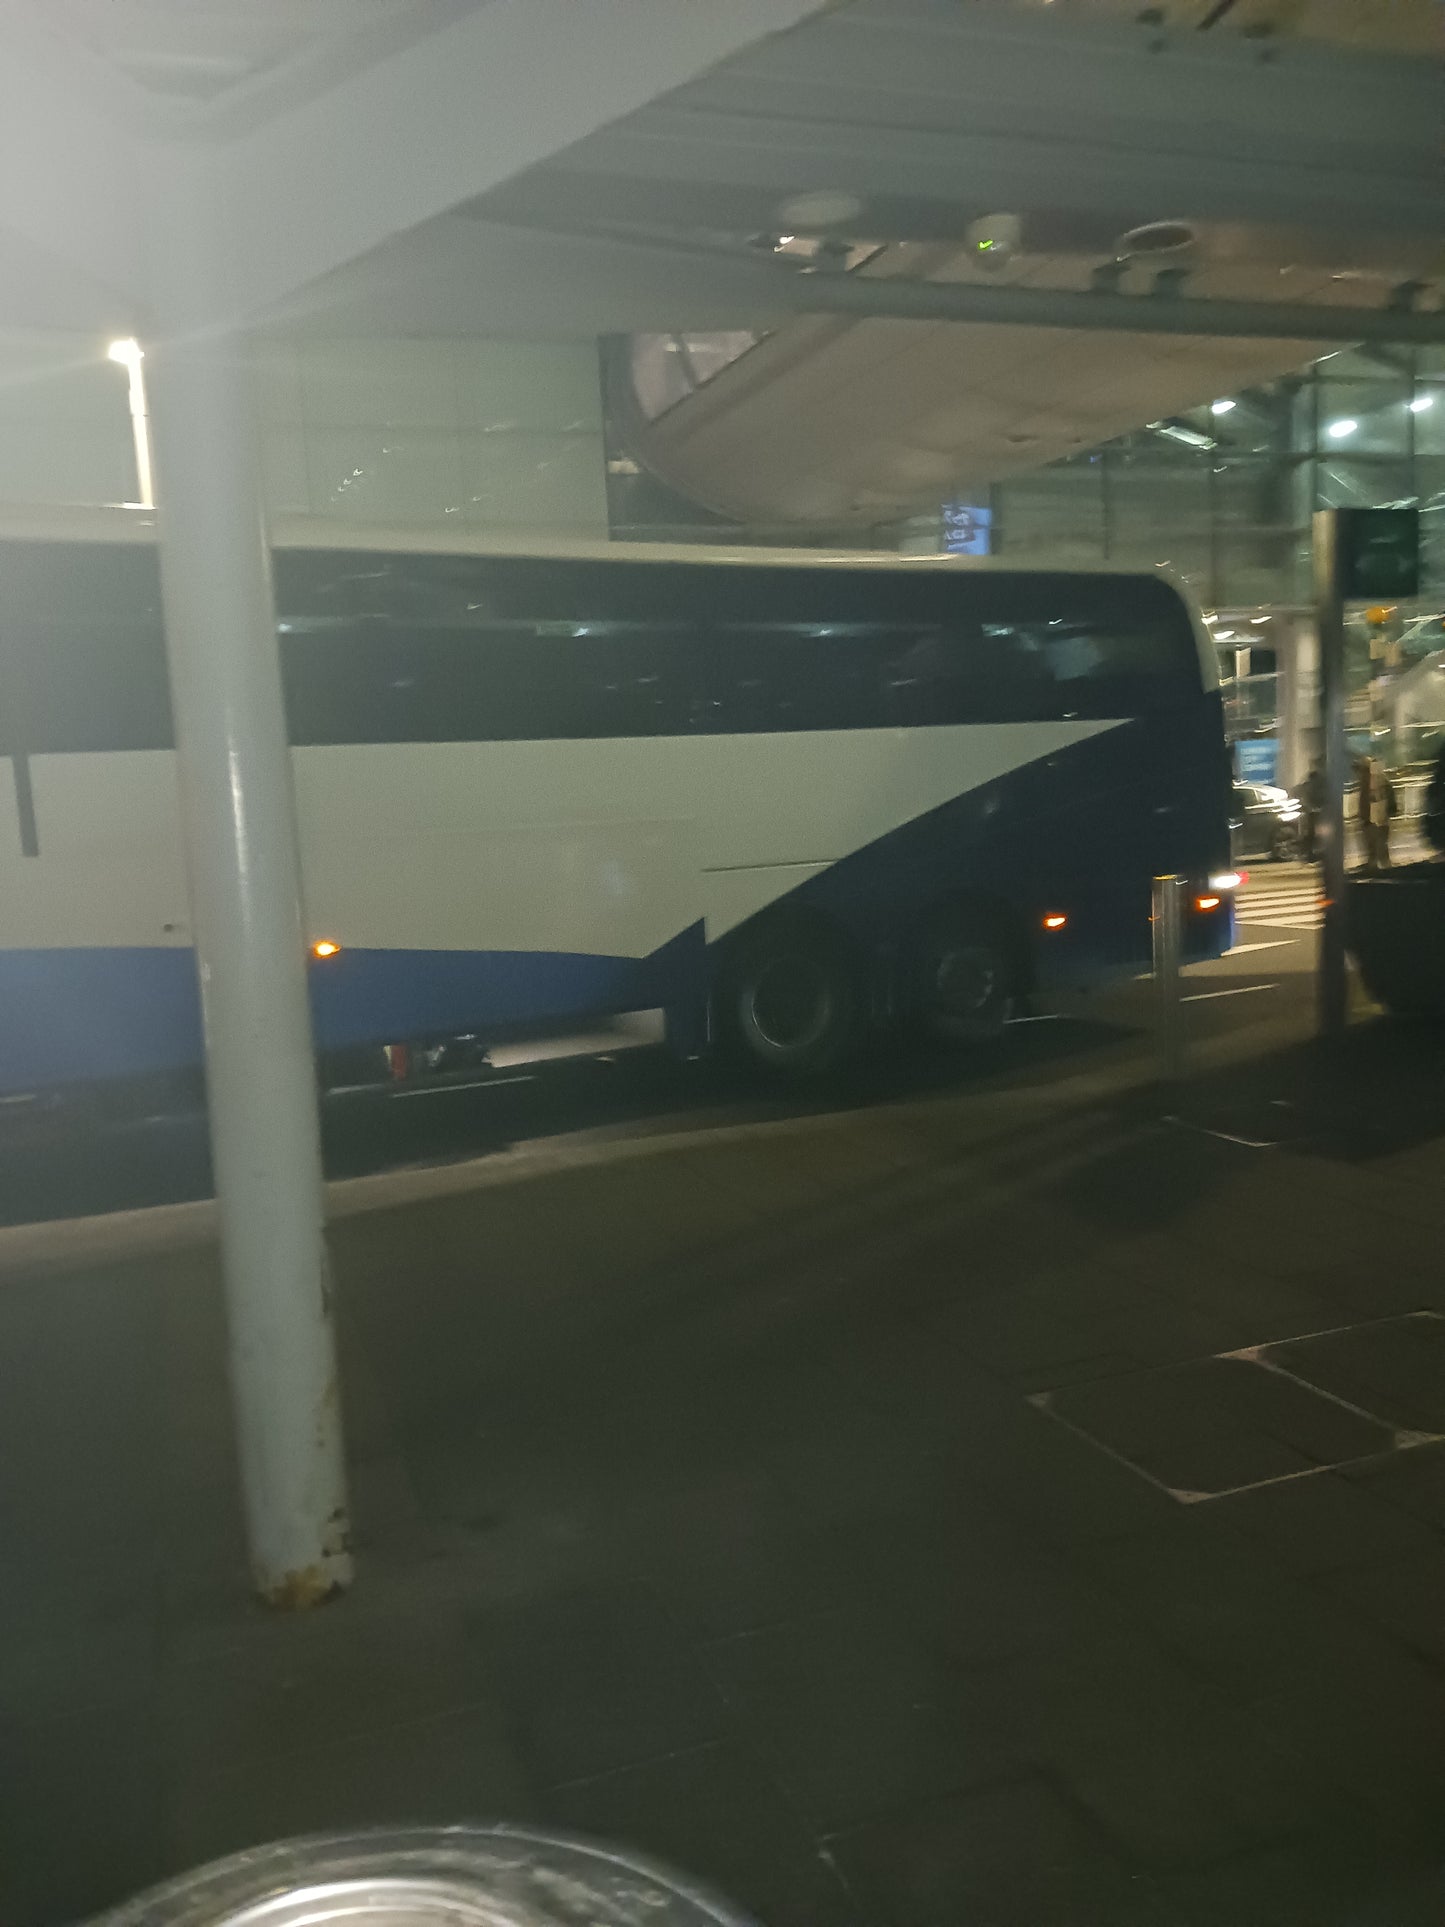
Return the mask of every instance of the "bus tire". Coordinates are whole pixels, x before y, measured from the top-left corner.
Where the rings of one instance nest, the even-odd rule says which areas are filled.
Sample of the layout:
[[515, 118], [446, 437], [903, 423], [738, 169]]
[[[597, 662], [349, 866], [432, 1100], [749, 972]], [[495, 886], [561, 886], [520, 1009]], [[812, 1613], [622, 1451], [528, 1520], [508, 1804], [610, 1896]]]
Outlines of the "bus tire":
[[738, 943], [721, 976], [719, 1001], [725, 1037], [735, 1056], [753, 1068], [779, 1078], [807, 1078], [824, 1075], [856, 1052], [862, 1034], [862, 1003], [857, 970], [844, 945], [824, 927], [802, 918], [779, 916], [768, 920]]
[[914, 1008], [924, 1029], [936, 1039], [977, 1045], [1000, 1038], [1013, 1008], [1019, 976], [1017, 961], [996, 918], [960, 905], [940, 911], [922, 931], [916, 948]]

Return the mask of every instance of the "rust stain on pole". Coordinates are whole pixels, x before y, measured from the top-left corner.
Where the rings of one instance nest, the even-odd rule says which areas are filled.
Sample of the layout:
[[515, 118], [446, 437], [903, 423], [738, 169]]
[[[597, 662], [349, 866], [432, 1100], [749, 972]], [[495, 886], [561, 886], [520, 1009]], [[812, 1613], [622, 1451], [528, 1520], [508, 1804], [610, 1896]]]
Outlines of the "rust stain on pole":
[[320, 1565], [314, 1565], [283, 1575], [278, 1583], [260, 1588], [264, 1602], [277, 1610], [300, 1611], [312, 1609], [339, 1595], [343, 1588], [329, 1569]]

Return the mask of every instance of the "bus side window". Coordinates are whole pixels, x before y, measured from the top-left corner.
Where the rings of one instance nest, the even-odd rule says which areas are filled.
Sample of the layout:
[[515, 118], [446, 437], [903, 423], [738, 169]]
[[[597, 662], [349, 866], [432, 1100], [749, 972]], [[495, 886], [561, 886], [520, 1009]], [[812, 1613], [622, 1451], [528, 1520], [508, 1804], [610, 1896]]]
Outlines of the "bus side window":
[[564, 621], [517, 619], [459, 631], [454, 672], [454, 702], [471, 740], [554, 740], [591, 738], [616, 733], [618, 667], [615, 641], [601, 625]]
[[422, 741], [433, 739], [427, 711], [437, 709], [426, 650], [391, 621], [323, 620], [279, 623], [283, 688], [291, 743], [301, 745]]
[[706, 679], [701, 625], [681, 620], [664, 621], [626, 620], [606, 625], [613, 636], [613, 681], [608, 692], [608, 726], [597, 733], [618, 736], [692, 735], [712, 728]]
[[763, 733], [853, 729], [880, 726], [884, 720], [877, 673], [877, 633], [873, 625], [850, 623], [720, 623], [712, 632], [708, 654], [709, 728], [724, 733]]
[[1047, 670], [1019, 641], [1011, 626], [962, 621], [920, 632], [907, 646], [891, 656], [886, 670], [894, 720], [903, 725], [953, 725], [1033, 719], [1048, 712]]
[[[1152, 629], [1088, 617], [1080, 619], [1063, 616], [1019, 625], [1019, 634], [1045, 667], [1053, 692], [1053, 713], [1060, 717], [1104, 718], [1154, 712], [1175, 702], [1188, 685], [1168, 636]], [[1186, 660], [1185, 671], [1194, 667]]]
[[[282, 664], [291, 739], [296, 744], [386, 743], [507, 740], [596, 734], [600, 700], [588, 701], [587, 662], [578, 662], [578, 647], [569, 624], [564, 635], [547, 634], [546, 625], [424, 626], [388, 619], [282, 624]], [[605, 683], [605, 666], [593, 651], [593, 679], [599, 690]]]

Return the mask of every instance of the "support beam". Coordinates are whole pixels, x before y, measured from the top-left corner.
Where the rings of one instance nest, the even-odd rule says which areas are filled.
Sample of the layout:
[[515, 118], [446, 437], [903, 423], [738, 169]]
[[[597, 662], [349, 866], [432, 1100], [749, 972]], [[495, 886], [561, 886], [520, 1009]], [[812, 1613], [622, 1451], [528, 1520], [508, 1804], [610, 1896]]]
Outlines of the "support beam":
[[222, 237], [190, 181], [155, 203], [150, 265], [157, 318], [146, 357], [155, 464], [162, 587], [194, 940], [203, 993], [212, 1153], [221, 1226], [233, 1397], [253, 1575], [261, 1596], [282, 1607], [313, 1605], [351, 1580], [338, 1377], [323, 1226], [322, 1176], [294, 798], [263, 517], [255, 412], [245, 340], [205, 319]]
[[601, 334], [735, 327], [765, 329], [804, 313], [1196, 336], [1298, 340], [1301, 364], [1331, 341], [1432, 342], [1445, 340], [1445, 310], [1229, 301], [1177, 295], [1109, 294], [986, 284], [936, 283], [857, 275], [804, 274], [739, 249], [693, 247], [616, 232], [516, 226], [451, 217], [425, 225], [367, 259], [352, 263], [274, 311], [268, 320], [305, 332], [435, 334], [485, 332], [568, 337], [576, 330], [576, 289], [585, 287], [587, 326]]
[[930, 321], [984, 322], [1183, 336], [1351, 342], [1445, 343], [1445, 310], [1415, 311], [1401, 308], [1193, 299], [1180, 295], [1136, 295], [844, 276], [808, 275], [789, 301], [796, 311]]

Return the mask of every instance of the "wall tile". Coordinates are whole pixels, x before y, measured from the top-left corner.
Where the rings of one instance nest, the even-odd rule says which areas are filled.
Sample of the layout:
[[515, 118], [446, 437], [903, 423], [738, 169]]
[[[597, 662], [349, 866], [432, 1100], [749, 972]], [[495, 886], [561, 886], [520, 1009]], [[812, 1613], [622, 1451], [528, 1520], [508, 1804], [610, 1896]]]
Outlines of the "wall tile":
[[454, 344], [449, 341], [404, 338], [369, 340], [306, 341], [298, 345], [304, 415], [308, 426], [345, 426], [355, 424], [438, 427], [453, 425], [458, 418]]
[[457, 341], [458, 410], [462, 423], [494, 432], [600, 432], [602, 423], [598, 361], [595, 343], [532, 343], [505, 341]]
[[363, 427], [311, 429], [305, 437], [312, 513], [343, 519], [413, 524], [444, 523], [450, 514], [460, 519], [465, 497], [456, 431]]
[[608, 526], [602, 438], [581, 435], [553, 436], [487, 434], [483, 432], [466, 435], [462, 448], [467, 520], [478, 527], [588, 530], [604, 535]]

